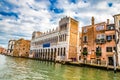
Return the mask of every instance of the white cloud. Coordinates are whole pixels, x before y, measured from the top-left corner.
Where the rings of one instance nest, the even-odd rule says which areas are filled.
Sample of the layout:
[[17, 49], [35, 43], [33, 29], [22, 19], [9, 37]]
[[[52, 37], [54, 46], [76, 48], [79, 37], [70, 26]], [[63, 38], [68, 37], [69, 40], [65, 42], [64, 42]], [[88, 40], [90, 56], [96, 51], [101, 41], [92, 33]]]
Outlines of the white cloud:
[[[53, 28], [55, 28], [58, 26], [58, 22], [60, 19], [61, 18], [65, 16], [70, 16], [74, 18], [77, 17], [77, 20], [79, 20], [79, 28], [83, 26], [89, 25], [91, 23], [90, 21], [92, 16], [96, 17], [95, 18], [95, 21], [96, 23], [105, 21], [109, 18], [112, 24], [113, 22], [113, 17], [111, 17], [115, 14], [118, 14], [120, 11], [120, 1], [118, 0], [115, 1], [113, 0], [106, 1], [102, 0], [95, 1], [95, 2], [91, 0], [92, 1], [88, 0], [86, 3], [82, 1], [84, 0], [78, 0], [78, 2], [76, 4], [68, 2], [70, 0], [58, 0], [58, 1], [54, 6], [59, 9], [63, 9], [65, 11], [62, 13], [57, 14], [52, 11], [49, 10], [50, 4], [49, 0], [42, 0], [39, 2], [35, 2], [35, 0], [9, 0], [9, 2], [13, 4], [18, 6], [18, 8], [11, 9], [11, 11], [19, 13], [19, 18], [17, 21], [15, 18], [11, 17], [5, 17], [0, 15], [0, 17], [4, 18], [0, 22], [0, 29], [6, 33], [4, 37], [6, 38], [3, 38], [7, 41], [11, 38], [15, 38], [17, 39], [21, 37], [23, 37], [19, 35], [17, 34], [23, 34], [23, 35], [24, 38], [29, 39], [31, 39], [31, 35], [33, 31], [41, 31], [43, 32]], [[112, 7], [109, 7], [108, 4], [109, 2], [113, 3]], [[16, 34], [16, 35], [13, 35], [13, 33]], [[1, 34], [0, 37], [2, 36]], [[5, 45], [7, 45], [6, 43]], [[3, 26], [5, 27], [2, 27]]]

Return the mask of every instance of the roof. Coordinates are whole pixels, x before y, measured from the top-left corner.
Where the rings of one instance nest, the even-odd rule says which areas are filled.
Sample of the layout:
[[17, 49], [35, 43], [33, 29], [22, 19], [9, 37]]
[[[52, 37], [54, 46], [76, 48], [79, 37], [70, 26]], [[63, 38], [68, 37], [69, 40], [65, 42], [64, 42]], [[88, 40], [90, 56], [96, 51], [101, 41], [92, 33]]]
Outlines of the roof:
[[[99, 23], [93, 24], [96, 25], [103, 24], [107, 22], [101, 22]], [[91, 27], [93, 25], [86, 25], [88, 26], [84, 26], [81, 28], [86, 27]]]
[[114, 24], [107, 24], [107, 26], [112, 25], [116, 25]]
[[120, 16], [120, 14], [115, 14], [117, 15], [113, 15], [113, 17], [118, 16]]

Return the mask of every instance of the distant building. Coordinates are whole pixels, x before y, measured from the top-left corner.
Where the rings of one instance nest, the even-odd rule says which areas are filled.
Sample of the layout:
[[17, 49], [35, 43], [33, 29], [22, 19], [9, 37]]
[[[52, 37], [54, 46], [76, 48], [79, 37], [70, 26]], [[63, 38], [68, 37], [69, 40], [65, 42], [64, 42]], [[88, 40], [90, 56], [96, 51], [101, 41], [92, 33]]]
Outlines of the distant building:
[[117, 14], [113, 16], [114, 18], [115, 27], [116, 31], [116, 42], [117, 52], [118, 64], [120, 67], [120, 14]]
[[0, 46], [0, 54], [6, 54], [6, 49]]
[[25, 40], [22, 38], [20, 39], [15, 41], [13, 52], [13, 56], [22, 57], [28, 57], [29, 56], [30, 46], [30, 41], [29, 40]]
[[8, 44], [7, 55], [11, 55], [12, 57], [13, 53], [14, 45], [16, 40], [9, 40]]
[[30, 55], [33, 54], [33, 57], [39, 59], [48, 60], [55, 61], [53, 60], [60, 61], [67, 61], [72, 60], [76, 61], [77, 57], [78, 50], [79, 46], [79, 38], [78, 25], [78, 21], [77, 21], [72, 18], [68, 17], [66, 17], [62, 18], [59, 22], [59, 27], [54, 30], [55, 29], [45, 32], [47, 33], [37, 32], [33, 32], [32, 36], [30, 52]]
[[95, 24], [94, 19], [94, 17], [92, 17], [91, 21], [91, 25], [86, 26], [82, 27], [82, 42], [81, 40], [82, 44], [81, 42], [82, 49], [81, 52], [82, 58], [83, 60], [86, 55], [86, 57], [88, 62], [92, 62], [90, 61], [93, 60], [93, 62], [98, 63], [99, 60], [99, 63], [102, 62], [100, 63], [108, 65], [107, 64], [113, 65], [113, 50], [116, 48], [115, 43], [115, 28], [114, 24], [109, 24], [109, 20], [107, 20], [107, 23], [103, 22]]

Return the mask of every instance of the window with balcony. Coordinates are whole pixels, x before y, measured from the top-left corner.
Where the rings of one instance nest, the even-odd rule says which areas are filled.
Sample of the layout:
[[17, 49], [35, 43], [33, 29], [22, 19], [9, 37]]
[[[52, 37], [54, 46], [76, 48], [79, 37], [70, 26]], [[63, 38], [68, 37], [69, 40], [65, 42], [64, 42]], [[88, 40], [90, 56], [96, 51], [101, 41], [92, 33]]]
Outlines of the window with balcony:
[[105, 34], [97, 34], [97, 39], [105, 39]]
[[97, 34], [96, 41], [97, 44], [101, 44], [105, 43], [106, 39], [105, 41], [105, 34]]
[[84, 47], [83, 50], [82, 54], [87, 56], [88, 52], [87, 47]]
[[106, 47], [106, 52], [112, 52], [112, 47]]
[[98, 46], [97, 48], [96, 46], [96, 56], [101, 56], [102, 50], [101, 51], [101, 47]]

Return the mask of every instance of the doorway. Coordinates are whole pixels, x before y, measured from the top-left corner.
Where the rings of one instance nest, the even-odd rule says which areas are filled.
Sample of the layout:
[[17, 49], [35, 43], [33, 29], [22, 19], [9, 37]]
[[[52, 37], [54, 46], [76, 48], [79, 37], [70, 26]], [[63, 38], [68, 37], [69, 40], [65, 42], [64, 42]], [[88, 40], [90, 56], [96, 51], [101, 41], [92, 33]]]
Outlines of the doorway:
[[113, 65], [113, 57], [108, 57], [108, 59], [109, 63], [107, 64], [112, 65]]

